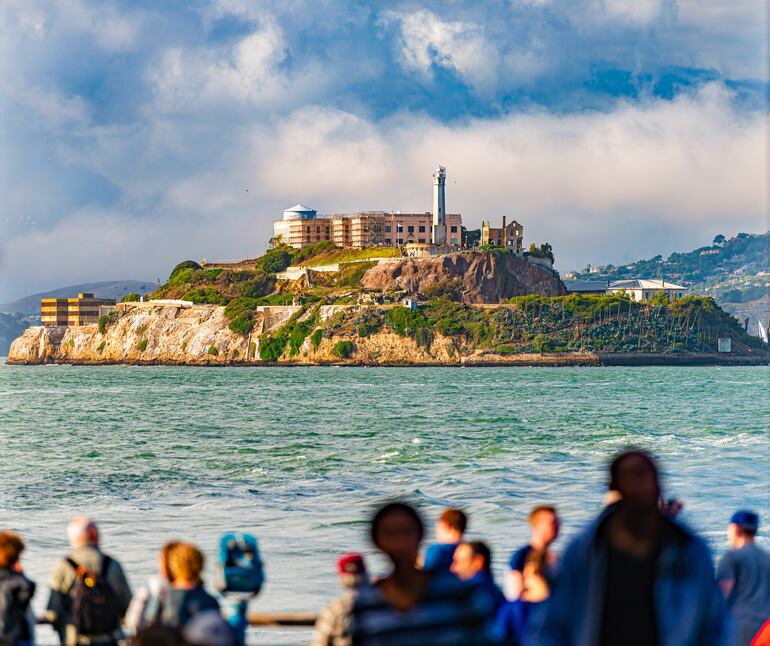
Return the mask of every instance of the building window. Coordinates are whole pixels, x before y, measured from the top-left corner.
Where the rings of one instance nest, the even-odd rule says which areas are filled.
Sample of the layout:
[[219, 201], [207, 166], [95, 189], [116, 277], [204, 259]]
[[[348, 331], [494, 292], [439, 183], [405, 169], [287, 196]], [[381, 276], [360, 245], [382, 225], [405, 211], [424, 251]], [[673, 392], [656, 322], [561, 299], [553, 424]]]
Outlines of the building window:
[[451, 233], [457, 233], [457, 226], [451, 226], [451, 230], [450, 228]]
[[316, 233], [320, 233], [321, 227], [320, 229], [320, 225], [317, 225], [316, 228]]
[[385, 244], [389, 245], [392, 244], [392, 239], [390, 238], [385, 238]]
[[402, 238], [398, 238], [397, 240], [397, 244], [399, 245], [403, 245], [403, 240]]
[[310, 234], [310, 226], [308, 226], [310, 225], [306, 226], [306, 233]]
[[400, 223], [398, 223], [397, 226], [397, 232], [399, 233], [403, 232], [403, 225]]
[[409, 234], [410, 233], [414, 233], [414, 226], [408, 226], [407, 230]]
[[424, 238], [419, 238], [418, 241], [420, 243], [425, 243], [426, 241], [426, 239]]
[[385, 227], [385, 231], [386, 233], [390, 233], [392, 229], [391, 225], [386, 225]]
[[452, 238], [451, 240], [451, 244], [453, 245], [457, 245], [457, 240], [456, 238]]
[[426, 229], [424, 225], [420, 225], [419, 228], [419, 232], [421, 233], [425, 233]]

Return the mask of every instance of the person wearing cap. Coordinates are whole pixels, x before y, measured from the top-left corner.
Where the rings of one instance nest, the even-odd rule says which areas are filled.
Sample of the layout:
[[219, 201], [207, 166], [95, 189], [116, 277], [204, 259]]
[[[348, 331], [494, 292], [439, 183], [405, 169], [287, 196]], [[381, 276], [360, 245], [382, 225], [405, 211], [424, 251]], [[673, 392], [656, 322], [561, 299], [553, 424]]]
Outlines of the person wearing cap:
[[743, 510], [735, 513], [730, 520], [727, 531], [728, 540], [731, 547], [723, 556], [717, 569], [717, 580], [726, 599], [733, 618], [733, 626], [731, 643], [735, 646], [749, 646], [755, 636], [770, 616], [770, 555], [755, 544], [755, 537], [759, 528], [759, 516], [751, 511]]
[[312, 646], [347, 646], [351, 645], [350, 620], [356, 588], [366, 583], [366, 570], [362, 556], [357, 553], [349, 553], [339, 558], [337, 562], [337, 572], [339, 581], [344, 591], [342, 595], [330, 603], [321, 611], [316, 622]]

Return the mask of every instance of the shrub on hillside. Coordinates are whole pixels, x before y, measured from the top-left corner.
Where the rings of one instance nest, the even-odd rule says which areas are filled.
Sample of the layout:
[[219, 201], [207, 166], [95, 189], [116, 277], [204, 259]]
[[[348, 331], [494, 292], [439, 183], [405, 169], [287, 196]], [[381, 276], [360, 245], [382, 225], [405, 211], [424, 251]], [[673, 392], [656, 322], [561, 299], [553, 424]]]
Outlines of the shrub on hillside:
[[118, 317], [118, 311], [113, 311], [108, 314], [99, 317], [98, 324], [98, 329], [101, 334], [104, 334], [109, 326], [117, 321]]
[[288, 245], [282, 244], [274, 248], [270, 249], [258, 260], [256, 265], [257, 269], [267, 273], [273, 274], [284, 271], [292, 262], [292, 256], [293, 248]]
[[421, 327], [427, 327], [428, 321], [424, 313], [418, 310], [414, 310], [401, 306], [396, 306], [386, 311], [385, 318], [392, 330], [401, 336], [411, 336], [415, 330]]
[[224, 305], [228, 303], [229, 299], [213, 287], [204, 287], [200, 288], [194, 288], [186, 292], [182, 295], [183, 300], [187, 300], [197, 304], [207, 304]]
[[352, 341], [346, 340], [336, 342], [332, 349], [332, 354], [337, 357], [341, 359], [349, 359], [352, 355], [354, 351], [354, 345]]
[[128, 293], [121, 298], [120, 302], [122, 303], [135, 302], [139, 302], [141, 299], [141, 295], [138, 293]]
[[195, 270], [200, 270], [201, 266], [197, 262], [190, 260], [185, 261], [181, 262], [174, 267], [169, 277], [169, 282], [180, 272], [184, 270], [190, 269]]

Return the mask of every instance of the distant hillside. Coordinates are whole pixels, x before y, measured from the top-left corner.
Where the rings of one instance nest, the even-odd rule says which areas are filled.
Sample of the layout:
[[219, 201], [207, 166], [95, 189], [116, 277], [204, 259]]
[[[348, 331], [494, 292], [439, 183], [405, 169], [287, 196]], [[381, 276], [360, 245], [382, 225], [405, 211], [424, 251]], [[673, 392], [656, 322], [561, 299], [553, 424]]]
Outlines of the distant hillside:
[[748, 318], [750, 334], [758, 334], [757, 323], [761, 320], [765, 326], [770, 316], [770, 231], [763, 234], [740, 233], [729, 239], [721, 235], [715, 237], [711, 245], [701, 247], [689, 252], [671, 254], [666, 260], [659, 255], [647, 260], [641, 260], [618, 267], [611, 265], [591, 268], [587, 267], [581, 272], [573, 272], [575, 279], [590, 280], [617, 280], [629, 278], [661, 278], [684, 285], [691, 293], [712, 296], [725, 310], [743, 322]]
[[0, 356], [7, 356], [11, 342], [17, 337], [21, 335], [28, 325], [28, 323], [22, 320], [20, 316], [2, 313], [0, 313]]
[[[716, 237], [711, 245], [701, 247], [689, 252], [675, 252], [665, 259], [661, 255], [645, 260], [641, 260], [617, 267], [612, 265], [590, 268], [573, 272], [578, 280], [618, 280], [630, 278], [661, 278], [682, 284], [694, 291], [707, 291], [718, 298], [726, 291], [754, 287], [764, 287], [763, 283], [770, 282], [770, 231], [763, 234], [740, 233], [729, 239], [721, 235]], [[745, 302], [739, 293], [730, 296], [742, 300], [733, 302]], [[757, 290], [759, 299], [764, 294], [764, 290]], [[760, 280], [750, 280], [757, 276]]]
[[7, 304], [0, 304], [0, 312], [13, 313], [21, 313], [26, 315], [39, 314], [40, 310], [40, 299], [51, 297], [72, 297], [81, 292], [93, 292], [97, 298], [112, 298], [119, 300], [127, 294], [133, 292], [143, 294], [151, 292], [156, 286], [153, 281], [119, 280], [115, 281], [105, 281], [71, 285], [27, 296]]

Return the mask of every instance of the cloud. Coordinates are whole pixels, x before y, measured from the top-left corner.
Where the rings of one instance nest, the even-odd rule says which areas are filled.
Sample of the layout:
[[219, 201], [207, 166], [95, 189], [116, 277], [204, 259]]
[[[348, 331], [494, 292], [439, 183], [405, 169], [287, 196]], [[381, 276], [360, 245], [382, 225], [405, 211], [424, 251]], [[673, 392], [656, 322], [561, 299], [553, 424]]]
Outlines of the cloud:
[[164, 53], [150, 71], [150, 83], [154, 91], [158, 107], [165, 112], [184, 112], [234, 102], [240, 106], [250, 106], [269, 103], [286, 94], [289, 88], [289, 80], [278, 68], [286, 56], [286, 46], [280, 30], [275, 24], [267, 23], [260, 29], [248, 34], [229, 47], [192, 49], [186, 48], [171, 48]]
[[411, 13], [387, 12], [383, 15], [384, 22], [398, 22], [400, 26], [401, 40], [401, 54], [403, 65], [428, 80], [433, 77], [433, 64], [453, 69], [472, 87], [481, 94], [488, 94], [495, 89], [497, 81], [497, 69], [501, 59], [501, 53], [485, 36], [481, 26], [472, 22], [452, 21], [444, 21], [434, 14], [425, 9]]
[[[505, 214], [525, 223], [527, 239], [553, 243], [562, 269], [691, 248], [718, 233], [766, 229], [767, 110], [761, 97], [767, 92], [762, 9], [752, 0], [512, 0], [504, 3], [452, 2], [433, 12], [404, 1], [386, 12], [369, 3], [291, 1], [205, 0], [183, 8], [176, 3], [138, 3], [127, 0], [7, 0], [1, 26], [0, 89], [5, 97], [3, 132], [0, 300], [78, 278], [162, 276], [178, 259], [249, 256], [261, 251], [282, 208], [302, 200], [324, 212], [370, 209], [427, 210], [431, 205], [430, 173], [439, 161], [449, 168], [449, 208], [461, 211], [470, 227]], [[87, 264], [77, 252], [88, 239], [94, 244]]]

